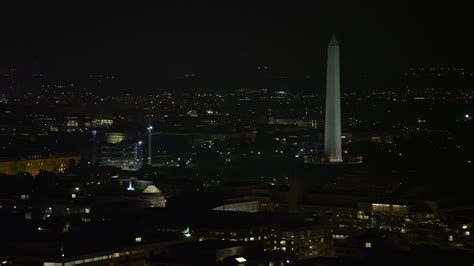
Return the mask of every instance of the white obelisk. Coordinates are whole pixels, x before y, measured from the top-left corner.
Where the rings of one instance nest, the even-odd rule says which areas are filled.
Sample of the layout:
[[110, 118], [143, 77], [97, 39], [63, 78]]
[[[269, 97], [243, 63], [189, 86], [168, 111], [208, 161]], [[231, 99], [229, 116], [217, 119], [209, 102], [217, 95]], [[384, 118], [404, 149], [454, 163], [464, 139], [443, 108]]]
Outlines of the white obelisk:
[[329, 42], [328, 49], [327, 74], [326, 102], [325, 125], [325, 144], [324, 142], [325, 155], [330, 162], [342, 162], [341, 126], [340, 93], [340, 69], [339, 46], [334, 34]]

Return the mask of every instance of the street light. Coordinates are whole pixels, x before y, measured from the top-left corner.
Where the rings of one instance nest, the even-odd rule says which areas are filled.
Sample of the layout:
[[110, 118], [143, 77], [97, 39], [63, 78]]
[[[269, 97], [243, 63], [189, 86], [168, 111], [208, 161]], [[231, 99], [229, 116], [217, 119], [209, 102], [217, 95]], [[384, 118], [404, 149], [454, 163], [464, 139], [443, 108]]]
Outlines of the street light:
[[92, 156], [91, 160], [93, 164], [95, 164], [97, 159], [96, 156], [97, 158], [96, 152], [97, 154], [96, 141], [97, 132], [96, 130], [92, 130]]
[[464, 115], [464, 120], [467, 121], [471, 121], [472, 120], [472, 116], [468, 113]]
[[152, 160], [151, 153], [152, 147], [151, 140], [151, 136], [153, 128], [151, 125], [147, 127], [148, 133], [148, 164], [150, 164], [151, 166]]

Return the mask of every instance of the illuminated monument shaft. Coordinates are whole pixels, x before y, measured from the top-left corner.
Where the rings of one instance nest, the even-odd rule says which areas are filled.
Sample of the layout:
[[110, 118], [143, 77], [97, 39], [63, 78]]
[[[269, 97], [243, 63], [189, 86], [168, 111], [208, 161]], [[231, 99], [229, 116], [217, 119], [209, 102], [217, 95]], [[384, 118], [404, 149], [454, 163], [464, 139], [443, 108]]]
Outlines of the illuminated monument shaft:
[[325, 144], [324, 142], [325, 155], [330, 162], [342, 162], [341, 131], [340, 96], [340, 70], [339, 47], [338, 43], [334, 35], [333, 35], [328, 46], [327, 77], [325, 121]]

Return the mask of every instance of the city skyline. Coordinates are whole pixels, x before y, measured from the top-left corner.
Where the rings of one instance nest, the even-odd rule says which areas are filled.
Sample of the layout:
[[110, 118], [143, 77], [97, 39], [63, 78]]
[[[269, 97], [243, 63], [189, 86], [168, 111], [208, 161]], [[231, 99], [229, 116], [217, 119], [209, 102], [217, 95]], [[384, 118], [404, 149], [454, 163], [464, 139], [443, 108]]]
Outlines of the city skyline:
[[0, 25], [4, 37], [0, 49], [0, 265], [236, 265], [437, 265], [441, 261], [448, 265], [471, 265], [474, 257], [474, 178], [474, 63], [471, 9], [459, 0], [444, 3], [316, 0], [278, 3], [273, 1], [211, 3], [207, 1], [128, 2], [106, 1], [15, 1], [6, 3], [0, 12]]

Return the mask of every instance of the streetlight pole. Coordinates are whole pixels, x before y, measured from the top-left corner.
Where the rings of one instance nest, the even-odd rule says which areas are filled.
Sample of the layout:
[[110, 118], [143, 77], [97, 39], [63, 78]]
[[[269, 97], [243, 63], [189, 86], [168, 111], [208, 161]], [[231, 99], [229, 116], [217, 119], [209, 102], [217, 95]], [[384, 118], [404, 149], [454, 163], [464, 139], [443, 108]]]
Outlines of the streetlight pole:
[[96, 163], [97, 159], [97, 155], [96, 138], [97, 132], [96, 130], [92, 130], [92, 151], [91, 162], [94, 166]]
[[153, 128], [151, 125], [147, 127], [148, 133], [148, 164], [150, 165], [152, 164], [151, 149], [152, 151], [151, 135]]

